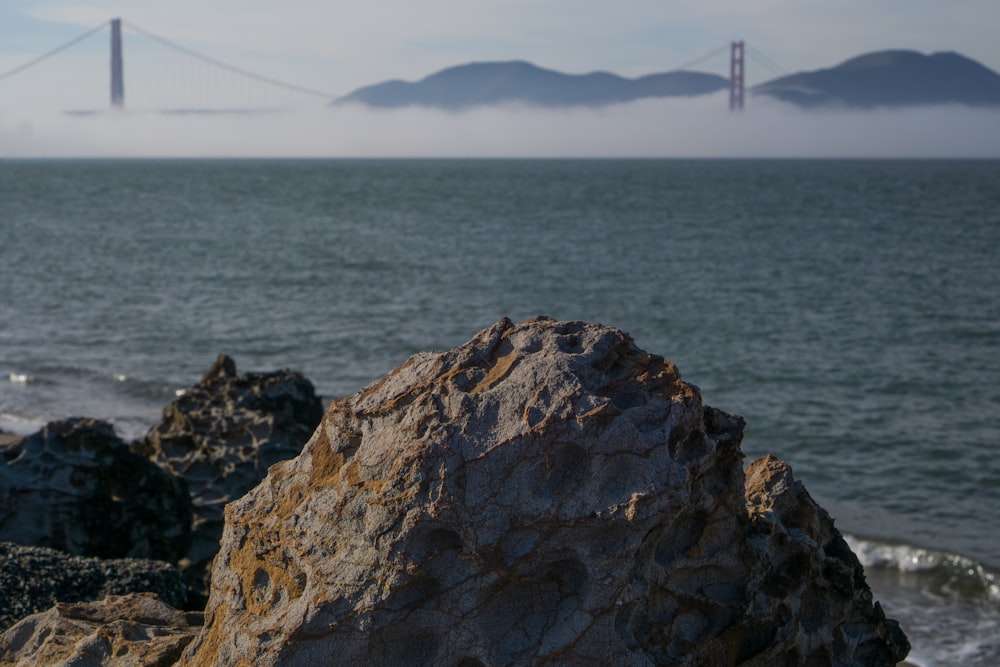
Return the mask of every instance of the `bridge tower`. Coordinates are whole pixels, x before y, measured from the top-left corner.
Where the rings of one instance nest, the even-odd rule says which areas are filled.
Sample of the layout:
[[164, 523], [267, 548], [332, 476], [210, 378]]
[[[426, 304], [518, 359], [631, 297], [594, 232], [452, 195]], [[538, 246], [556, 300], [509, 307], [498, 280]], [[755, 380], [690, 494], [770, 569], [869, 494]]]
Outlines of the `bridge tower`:
[[742, 110], [744, 106], [745, 78], [744, 77], [744, 41], [731, 42], [730, 94], [730, 111]]
[[111, 107], [114, 109], [124, 109], [124, 90], [122, 44], [121, 35], [121, 18], [116, 18], [111, 20]]

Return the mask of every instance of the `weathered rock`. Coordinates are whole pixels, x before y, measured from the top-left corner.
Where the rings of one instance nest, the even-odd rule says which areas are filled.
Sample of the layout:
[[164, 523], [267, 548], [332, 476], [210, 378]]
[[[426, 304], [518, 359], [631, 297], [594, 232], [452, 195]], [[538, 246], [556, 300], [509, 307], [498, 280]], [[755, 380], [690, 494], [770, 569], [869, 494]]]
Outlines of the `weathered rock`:
[[818, 665], [891, 665], [905, 657], [910, 644], [896, 622], [886, 618], [879, 604], [874, 601], [865, 580], [862, 566], [837, 529], [828, 513], [814, 502], [787, 464], [769, 455], [751, 462], [746, 469], [746, 499], [751, 524], [750, 541], [760, 558], [749, 585], [753, 595], [750, 607], [754, 623], [749, 630], [763, 648], [747, 666], [762, 667], [778, 664]]
[[26, 545], [53, 547], [73, 554], [111, 558], [132, 557], [176, 561], [188, 552], [191, 540], [191, 504], [186, 485], [146, 459], [131, 452], [109, 423], [91, 419], [74, 418], [50, 423], [37, 433], [0, 447], [0, 540]]
[[201, 381], [165, 408], [161, 420], [152, 427], [144, 439], [133, 444], [133, 449], [172, 474], [183, 478], [189, 486], [194, 509], [193, 542], [181, 565], [196, 601], [200, 595], [203, 606], [211, 561], [218, 549], [222, 528], [222, 509], [226, 503], [243, 495], [263, 478], [269, 466], [278, 461], [297, 456], [321, 419], [323, 407], [310, 382], [299, 373], [285, 370], [267, 373], [237, 373], [235, 361], [221, 354]]
[[61, 603], [49, 610], [24, 619], [0, 635], [0, 665], [16, 667], [35, 667], [39, 665], [89, 667], [94, 666], [117, 667], [167, 667], [176, 663], [182, 652], [200, 629], [201, 613], [181, 612], [165, 604], [153, 594], [130, 594], [123, 596], [111, 596], [96, 602]]
[[[275, 465], [258, 488], [228, 506], [222, 547], [214, 567], [205, 630], [185, 652], [185, 665], [405, 664], [474, 666], [546, 663], [567, 665], [804, 665], [813, 655], [834, 657], [824, 665], [893, 665], [893, 631], [871, 604], [858, 569], [845, 581], [839, 542], [816, 542], [820, 534], [802, 532], [795, 501], [774, 519], [783, 530], [765, 530], [757, 513], [752, 523], [745, 503], [741, 455], [742, 420], [702, 405], [698, 389], [681, 380], [673, 364], [642, 351], [621, 330], [581, 322], [556, 322], [545, 317], [515, 325], [504, 319], [448, 353], [420, 353], [355, 395], [332, 402], [319, 427], [298, 458]], [[835, 554], [817, 552], [834, 543]], [[850, 626], [827, 627], [849, 618]]]
[[106, 560], [71, 555], [51, 549], [0, 543], [0, 631], [23, 618], [48, 609], [58, 602], [73, 602], [98, 600], [110, 594], [120, 595], [135, 592], [151, 592], [173, 606], [180, 606], [186, 601], [186, 589], [179, 571], [165, 562], [141, 559], [114, 559]]

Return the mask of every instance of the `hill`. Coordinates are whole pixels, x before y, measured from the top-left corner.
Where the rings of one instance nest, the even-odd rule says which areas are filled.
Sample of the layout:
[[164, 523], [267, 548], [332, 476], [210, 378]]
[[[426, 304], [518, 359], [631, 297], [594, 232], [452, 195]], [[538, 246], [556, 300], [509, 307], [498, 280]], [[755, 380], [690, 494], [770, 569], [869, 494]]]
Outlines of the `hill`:
[[711, 93], [728, 88], [728, 80], [721, 76], [699, 72], [681, 71], [653, 74], [632, 79], [605, 72], [572, 75], [542, 68], [525, 61], [471, 63], [445, 69], [416, 82], [393, 80], [358, 89], [336, 100], [335, 104], [358, 103], [374, 107], [391, 108], [410, 106], [420, 106], [455, 110], [479, 106], [514, 104], [548, 107], [596, 107], [654, 97], [689, 96]]
[[899, 107], [944, 104], [960, 104], [972, 106], [1000, 106], [1000, 75], [979, 63], [958, 53], [942, 52], [929, 55], [907, 50], [886, 50], [858, 56], [832, 68], [798, 73], [776, 79], [752, 88], [754, 95], [767, 95], [807, 108], [834, 106], [868, 109], [878, 107]]

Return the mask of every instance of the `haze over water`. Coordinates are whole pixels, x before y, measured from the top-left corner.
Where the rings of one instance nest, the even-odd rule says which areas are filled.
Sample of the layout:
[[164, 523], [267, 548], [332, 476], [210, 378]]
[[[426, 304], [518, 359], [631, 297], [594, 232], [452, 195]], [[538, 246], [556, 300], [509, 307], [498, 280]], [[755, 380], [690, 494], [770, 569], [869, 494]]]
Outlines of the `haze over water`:
[[631, 332], [639, 347], [674, 360], [686, 380], [701, 387], [705, 403], [746, 417], [744, 448], [750, 458], [771, 452], [788, 461], [814, 496], [853, 537], [888, 616], [899, 618], [914, 644], [914, 661], [929, 665], [994, 665], [1000, 658], [1000, 596], [995, 568], [1000, 567], [1000, 463], [996, 457], [1000, 408], [1000, 161], [567, 160], [63, 161], [0, 161], [0, 427], [29, 433], [47, 420], [78, 414], [112, 419], [125, 437], [139, 436], [177, 391], [194, 383], [220, 352], [231, 354], [242, 370], [299, 369], [327, 396], [352, 393], [419, 350], [451, 348], [503, 316], [519, 319], [539, 314], [607, 323]]

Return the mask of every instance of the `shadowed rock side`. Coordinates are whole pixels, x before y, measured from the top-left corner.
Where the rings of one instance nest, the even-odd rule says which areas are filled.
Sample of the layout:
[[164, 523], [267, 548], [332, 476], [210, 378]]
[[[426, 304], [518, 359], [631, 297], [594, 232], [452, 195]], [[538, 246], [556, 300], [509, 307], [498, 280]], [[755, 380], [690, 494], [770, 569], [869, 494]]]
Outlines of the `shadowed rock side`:
[[895, 621], [886, 618], [878, 602], [874, 602], [865, 580], [862, 566], [837, 529], [828, 513], [814, 502], [801, 483], [794, 479], [789, 465], [769, 455], [749, 463], [746, 472], [746, 498], [751, 527], [748, 539], [759, 557], [749, 587], [753, 595], [748, 610], [754, 621], [748, 630], [764, 648], [745, 664], [763, 667], [779, 664], [806, 665], [870, 665], [891, 664], [904, 658], [909, 651], [909, 642]]
[[570, 665], [803, 665], [824, 655], [823, 665], [892, 665], [906, 653], [901, 637], [872, 604], [859, 568], [819, 510], [798, 490], [760, 495], [753, 519], [747, 514], [741, 458], [742, 419], [703, 406], [697, 388], [682, 381], [672, 363], [638, 349], [625, 332], [598, 325], [538, 318], [515, 325], [504, 319], [448, 353], [420, 353], [357, 394], [334, 401], [300, 456], [274, 466], [261, 484], [228, 507], [221, 551], [215, 562], [204, 631], [185, 652], [184, 665], [305, 665], [318, 664], [455, 665], [563, 664]]
[[310, 382], [299, 373], [286, 370], [264, 373], [237, 373], [235, 362], [227, 355], [220, 355], [201, 381], [164, 409], [162, 419], [152, 427], [145, 438], [133, 444], [133, 449], [171, 474], [184, 479], [190, 489], [194, 512], [192, 546], [180, 563], [192, 592], [191, 604], [200, 608], [204, 604], [211, 561], [218, 549], [223, 520], [222, 510], [225, 503], [242, 496], [262, 479], [271, 464], [298, 455], [322, 417], [323, 407]]
[[166, 473], [148, 460], [131, 452], [109, 423], [93, 419], [73, 418], [47, 424], [41, 431], [0, 448], [0, 540], [31, 546], [51, 547], [73, 554], [106, 558], [150, 558], [175, 562], [187, 553], [191, 543], [191, 502], [184, 482]]
[[196, 612], [182, 612], [170, 607], [151, 594], [130, 594], [122, 596], [112, 595], [98, 602], [59, 603], [49, 610], [22, 620], [0, 636], [0, 665], [31, 667], [40, 665], [90, 667], [94, 666], [111, 667], [167, 667], [174, 665], [200, 628], [201, 614]]

